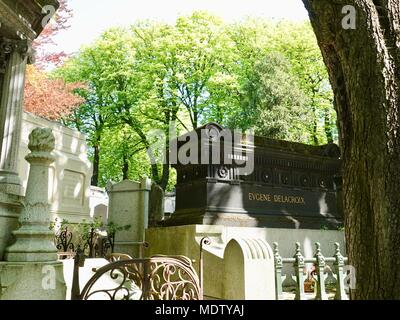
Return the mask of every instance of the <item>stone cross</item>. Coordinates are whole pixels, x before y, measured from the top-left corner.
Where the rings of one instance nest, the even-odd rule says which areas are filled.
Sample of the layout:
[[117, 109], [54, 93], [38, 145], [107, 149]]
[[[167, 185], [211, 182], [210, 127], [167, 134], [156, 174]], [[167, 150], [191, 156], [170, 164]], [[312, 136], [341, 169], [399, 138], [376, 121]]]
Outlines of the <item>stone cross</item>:
[[57, 261], [57, 250], [53, 241], [54, 237], [54, 233], [49, 229], [51, 217], [49, 210], [49, 204], [48, 200], [49, 196], [49, 166], [55, 159], [51, 152], [55, 149], [55, 139], [51, 129], [36, 128], [30, 133], [28, 149], [32, 152], [24, 158], [30, 163], [30, 169], [28, 182], [25, 199], [23, 201], [23, 207], [21, 215], [19, 219], [21, 225], [19, 229], [13, 232], [16, 238], [16, 242], [6, 250], [6, 261], [20, 262], [37, 261]]

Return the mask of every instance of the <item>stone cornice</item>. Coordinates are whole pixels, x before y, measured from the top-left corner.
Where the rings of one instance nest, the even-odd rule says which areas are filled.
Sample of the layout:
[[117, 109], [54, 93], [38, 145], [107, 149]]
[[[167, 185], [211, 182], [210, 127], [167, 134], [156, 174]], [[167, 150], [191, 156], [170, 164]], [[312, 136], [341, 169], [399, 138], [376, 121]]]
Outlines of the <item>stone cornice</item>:
[[1, 33], [11, 38], [35, 40], [42, 31], [44, 27], [42, 22], [47, 13], [42, 13], [42, 8], [47, 5], [53, 6], [56, 11], [59, 7], [59, 2], [56, 0], [14, 0], [10, 2], [4, 0], [0, 0], [0, 20], [2, 32], [0, 28]]
[[0, 14], [2, 26], [1, 25], [2, 29], [4, 26], [11, 27], [15, 30], [15, 37], [23, 38], [27, 38], [33, 40], [39, 35], [33, 30], [33, 29], [29, 22], [24, 19], [20, 16], [6, 4], [2, 1], [0, 1]]

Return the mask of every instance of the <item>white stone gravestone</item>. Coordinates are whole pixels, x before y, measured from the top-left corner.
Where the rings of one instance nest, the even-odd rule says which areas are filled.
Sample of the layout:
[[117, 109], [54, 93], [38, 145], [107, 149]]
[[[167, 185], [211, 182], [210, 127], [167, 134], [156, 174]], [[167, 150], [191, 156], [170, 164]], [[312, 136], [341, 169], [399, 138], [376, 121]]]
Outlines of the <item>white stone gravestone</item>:
[[151, 180], [147, 178], [143, 178], [141, 182], [136, 182], [125, 180], [119, 183], [109, 186], [109, 217], [108, 221], [122, 227], [129, 225], [130, 229], [117, 232], [116, 236], [114, 252], [128, 254], [135, 258], [140, 257], [141, 251], [141, 245], [145, 240], [145, 230], [148, 226], [149, 206], [149, 196], [151, 188]]

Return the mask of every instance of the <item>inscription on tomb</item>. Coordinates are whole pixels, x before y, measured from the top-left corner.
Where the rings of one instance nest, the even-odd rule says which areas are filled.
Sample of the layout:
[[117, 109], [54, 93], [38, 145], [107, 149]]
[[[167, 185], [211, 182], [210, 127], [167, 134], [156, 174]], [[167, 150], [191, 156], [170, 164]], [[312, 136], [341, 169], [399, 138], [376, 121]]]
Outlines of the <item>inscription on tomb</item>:
[[277, 194], [273, 194], [253, 193], [248, 193], [248, 197], [250, 201], [266, 202], [281, 203], [295, 204], [302, 205], [306, 205], [306, 202], [304, 197], [300, 196], [292, 196]]

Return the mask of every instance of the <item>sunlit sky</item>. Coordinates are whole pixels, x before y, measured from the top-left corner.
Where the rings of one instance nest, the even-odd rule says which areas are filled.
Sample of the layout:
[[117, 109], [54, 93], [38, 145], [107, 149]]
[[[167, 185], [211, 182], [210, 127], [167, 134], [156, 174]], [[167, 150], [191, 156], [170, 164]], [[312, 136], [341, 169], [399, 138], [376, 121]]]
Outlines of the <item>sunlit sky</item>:
[[187, 0], [70, 0], [70, 6], [74, 11], [74, 15], [70, 22], [71, 28], [61, 33], [56, 37], [57, 51], [64, 51], [67, 53], [72, 53], [78, 51], [83, 44], [89, 44], [105, 30], [114, 26], [126, 26], [131, 24], [136, 20], [150, 19], [173, 23], [178, 15], [189, 14], [197, 10], [205, 10], [217, 15], [229, 22], [239, 20], [249, 16], [277, 19], [284, 19], [298, 21], [307, 20], [308, 16], [301, 0]]

